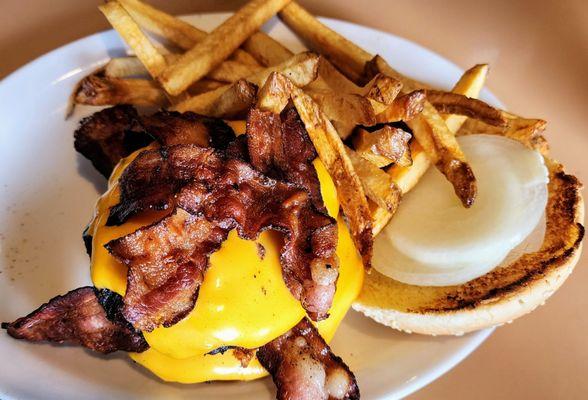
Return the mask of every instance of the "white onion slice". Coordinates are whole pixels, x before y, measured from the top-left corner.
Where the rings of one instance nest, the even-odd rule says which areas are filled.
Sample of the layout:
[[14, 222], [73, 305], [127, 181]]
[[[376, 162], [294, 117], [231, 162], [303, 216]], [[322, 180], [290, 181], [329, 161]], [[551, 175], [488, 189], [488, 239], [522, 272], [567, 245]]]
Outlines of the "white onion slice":
[[469, 210], [463, 207], [453, 192], [453, 188], [436, 169], [431, 168], [412, 191], [406, 195], [393, 219], [377, 238], [375, 243], [373, 264], [378, 271], [402, 282], [418, 285], [443, 286], [463, 283], [486, 273], [496, 266], [534, 230], [543, 214], [547, 201], [548, 172], [539, 153], [526, 148], [515, 140], [493, 135], [470, 135], [458, 139], [477, 179], [478, 195], [474, 204]]

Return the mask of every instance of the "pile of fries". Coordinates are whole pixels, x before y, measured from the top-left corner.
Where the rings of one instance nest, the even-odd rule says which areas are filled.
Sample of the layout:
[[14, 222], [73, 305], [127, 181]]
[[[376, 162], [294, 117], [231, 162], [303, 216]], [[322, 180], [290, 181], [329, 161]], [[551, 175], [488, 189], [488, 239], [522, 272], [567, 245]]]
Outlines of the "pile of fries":
[[[455, 136], [481, 132], [500, 134], [521, 140], [530, 147], [546, 152], [546, 143], [541, 135], [546, 122], [536, 119], [525, 119], [492, 107], [477, 99], [488, 74], [488, 65], [477, 65], [465, 72], [451, 92], [435, 90], [402, 75], [387, 64], [382, 57], [370, 54], [323, 24], [293, 0], [251, 0], [210, 34], [138, 0], [119, 0], [106, 3], [99, 8], [133, 52], [132, 56], [112, 59], [102, 68], [83, 79], [73, 94], [73, 103], [99, 106], [122, 104], [162, 107], [183, 112], [188, 111], [229, 120], [242, 120], [252, 106], [278, 112], [293, 103], [303, 121], [320, 157], [336, 184], [341, 205], [361, 254], [369, 254], [369, 249], [362, 249], [390, 220], [398, 206], [402, 195], [413, 187], [432, 163], [447, 177], [465, 208], [471, 206], [476, 198], [476, 180]], [[311, 51], [295, 54], [258, 29], [275, 14], [301, 38]]]

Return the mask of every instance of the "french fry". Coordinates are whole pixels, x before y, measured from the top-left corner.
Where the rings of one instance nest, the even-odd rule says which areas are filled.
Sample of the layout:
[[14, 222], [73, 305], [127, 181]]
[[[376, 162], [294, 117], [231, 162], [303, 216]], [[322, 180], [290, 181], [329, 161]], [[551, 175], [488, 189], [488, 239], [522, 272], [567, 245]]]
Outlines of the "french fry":
[[291, 96], [291, 91], [289, 88], [289, 82], [284, 80], [283, 76], [276, 72], [272, 72], [272, 73], [258, 92], [258, 97], [256, 107], [264, 111], [269, 111], [275, 114], [280, 114], [287, 105]]
[[166, 39], [175, 45], [185, 50], [190, 49], [199, 41], [206, 37], [207, 33], [182, 20], [155, 8], [150, 5], [138, 0], [118, 0], [123, 6], [142, 27]]
[[214, 107], [207, 111], [206, 115], [219, 118], [232, 119], [242, 119], [246, 117], [246, 114], [249, 109], [255, 102], [257, 91], [257, 86], [254, 84], [243, 79], [230, 86], [214, 103]]
[[321, 160], [333, 179], [337, 188], [337, 193], [344, 212], [349, 222], [351, 232], [356, 246], [363, 259], [365, 268], [369, 269], [371, 265], [371, 258], [373, 242], [371, 217], [369, 207], [361, 181], [355, 172], [341, 139], [328, 119], [321, 111], [319, 107], [312, 99], [300, 89], [292, 84], [292, 100], [301, 118]]
[[[394, 165], [386, 171], [387, 173], [400, 190], [402, 194], [409, 192], [418, 182], [431, 165], [430, 160], [418, 142], [414, 140], [410, 144], [410, 150], [412, 162], [411, 166], [406, 166]], [[384, 208], [380, 207], [373, 202], [370, 207], [373, 223], [373, 235], [376, 236], [389, 222], [393, 215]]]
[[502, 127], [492, 126], [476, 119], [468, 118], [458, 132], [458, 135], [478, 134], [479, 133], [492, 134], [504, 136], [514, 139], [524, 144], [530, 148], [536, 150], [545, 155], [548, 153], [548, 145], [546, 140], [542, 135], [547, 123], [543, 120], [539, 119], [529, 119], [520, 117], [513, 114], [502, 111], [502, 115], [507, 120], [507, 125]]
[[263, 32], [255, 32], [250, 38], [246, 40], [242, 46], [244, 50], [245, 50], [264, 66], [268, 67], [277, 65], [287, 60], [293, 56], [292, 52], [280, 43]]
[[353, 144], [357, 154], [376, 165], [377, 167], [382, 168], [394, 163], [398, 165], [406, 167], [412, 164], [408, 142], [412, 136], [401, 129], [388, 126], [382, 128], [373, 132], [369, 132], [364, 129], [359, 129], [357, 134], [353, 137]]
[[[317, 75], [319, 58], [315, 53], [304, 52], [296, 55], [279, 65], [267, 68], [247, 78], [247, 81], [251, 82], [259, 87], [263, 86], [265, 82], [272, 72], [279, 72], [285, 75], [296, 85], [302, 87], [307, 85], [315, 79]], [[230, 86], [226, 86], [204, 94], [190, 98], [176, 105], [174, 109], [182, 112], [191, 111], [207, 115], [212, 115], [217, 101]]]
[[123, 7], [117, 1], [111, 1], [99, 6], [100, 11], [103, 13], [113, 27], [121, 36], [133, 51], [152, 77], [156, 77], [160, 75], [166, 67], [166, 62], [164, 57], [151, 42], [133, 19]]
[[423, 111], [424, 104], [426, 97], [424, 90], [417, 90], [397, 97], [378, 114], [376, 116], [377, 123], [387, 123], [401, 121], [408, 121], [412, 119]]
[[191, 86], [189, 87], [187, 91], [190, 95], [194, 96], [195, 95], [199, 95], [211, 91], [215, 90], [221, 87], [227, 86], [226, 82], [222, 82], [209, 79], [203, 79], [196, 82]]
[[346, 148], [348, 156], [353, 166], [355, 172], [358, 176], [361, 182], [366, 195], [373, 202], [393, 215], [395, 212], [400, 202], [401, 192], [392, 179], [387, 173], [371, 162], [362, 157], [350, 148]]
[[[348, 94], [331, 91], [306, 91], [319, 106], [324, 114], [332, 121], [336, 121], [344, 126], [353, 128], [358, 125], [373, 126], [376, 122], [375, 113], [369, 100], [357, 94]], [[347, 132], [337, 131], [343, 140], [352, 132]]]
[[[388, 106], [392, 104], [400, 93], [402, 88], [402, 83], [399, 81], [383, 74], [376, 74], [373, 79], [366, 84], [363, 89], [363, 95], [367, 98], [375, 102], [384, 106]], [[374, 111], [378, 111], [378, 109], [374, 107]]]
[[321, 23], [311, 14], [294, 1], [292, 1], [278, 13], [280, 19], [300, 37], [311, 50], [323, 55], [349, 77], [354, 81], [358, 82], [362, 79], [365, 64], [373, 57], [371, 55], [348, 40], [341, 35], [328, 28]]
[[[412, 161], [411, 166], [394, 165], [386, 171], [401, 190], [403, 194], [411, 190], [416, 184], [420, 178], [428, 169], [431, 163], [430, 160], [418, 142], [414, 140], [410, 143], [410, 150]], [[484, 84], [488, 71], [487, 65], [478, 65], [464, 73], [460, 79], [454, 87], [454, 92], [472, 97], [478, 96]], [[374, 235], [377, 235], [385, 226], [393, 216], [384, 209], [371, 204], [373, 223], [373, 229]], [[462, 125], [467, 119], [467, 117], [452, 115], [443, 116], [449, 129], [455, 134]], [[469, 125], [459, 134], [466, 134], [478, 131], [479, 126]], [[468, 123], [483, 124], [482, 122], [473, 120]]]
[[207, 76], [207, 78], [223, 82], [231, 83], [247, 77], [263, 69], [262, 67], [245, 64], [234, 61], [228, 60], [223, 62], [216, 68], [211, 71]]
[[[471, 98], [478, 98], [479, 95], [486, 81], [490, 67], [486, 64], [478, 64], [466, 71], [460, 78], [451, 91]], [[466, 116], [452, 114], [450, 115], [444, 115], [443, 118], [448, 128], [454, 133], [458, 131], [467, 118]]]
[[98, 106], [107, 105], [128, 104], [140, 106], [157, 106], [161, 107], [168, 104], [167, 96], [157, 83], [151, 80], [141, 79], [127, 79], [117, 78], [95, 75], [91, 75], [84, 78], [80, 83], [74, 95], [74, 101], [79, 104], [92, 105]]
[[249, 66], [255, 67], [259, 67], [260, 70], [264, 65], [257, 61], [255, 57], [248, 52], [240, 48], [239, 48], [229, 57], [228, 61], [233, 61]]
[[[191, 49], [195, 44], [206, 36], [207, 32], [201, 30], [190, 24], [138, 0], [121, 0], [122, 4], [137, 21], [144, 28], [161, 36], [177, 46], [185, 50]], [[243, 45], [243, 50], [237, 49], [232, 56], [232, 60], [252, 65], [250, 56], [256, 59], [256, 63], [266, 66], [276, 65], [290, 58], [293, 54], [281, 44], [263, 32], [255, 32]]]
[[[453, 186], [456, 194], [465, 207], [470, 207], [475, 200], [477, 189], [475, 177], [454, 135], [446, 125], [444, 120], [432, 104], [425, 100], [422, 112], [414, 118], [406, 122], [413, 132], [413, 136], [417, 139], [433, 163], [445, 176]], [[402, 76], [388, 65], [384, 60], [376, 56], [375, 64], [379, 72], [393, 77], [401, 81], [403, 85], [403, 92], [418, 90], [415, 82]]]
[[[303, 39], [310, 48], [318, 51], [355, 82], [362, 82], [366, 76], [365, 71], [371, 68], [373, 72], [378, 72], [398, 80], [403, 84], [402, 92], [406, 94], [421, 88], [417, 82], [403, 76], [393, 69], [379, 56], [373, 57], [367, 52], [324, 25], [295, 2], [292, 2], [279, 13], [280, 18], [299, 36]], [[457, 195], [465, 207], [471, 206], [476, 196], [477, 188], [474, 175], [452, 132], [447, 127], [444, 121], [433, 106], [425, 102], [422, 113], [408, 123], [416, 138], [421, 144], [433, 162], [452, 184]]]
[[167, 67], [158, 78], [168, 93], [175, 95], [179, 94], [189, 87], [192, 83], [202, 78], [223, 61], [270, 18], [282, 8], [290, 0], [252, 0], [244, 6], [200, 41], [191, 49], [181, 56], [177, 62]]
[[482, 101], [459, 94], [434, 90], [426, 90], [427, 99], [440, 113], [447, 114], [453, 114], [460, 115], [479, 120], [489, 125], [496, 126], [507, 126], [507, 121], [501, 111], [493, 107]]
[[148, 77], [149, 74], [145, 67], [137, 57], [131, 56], [127, 57], [119, 57], [110, 59], [104, 68], [104, 75], [107, 77], [117, 78], [140, 77]]

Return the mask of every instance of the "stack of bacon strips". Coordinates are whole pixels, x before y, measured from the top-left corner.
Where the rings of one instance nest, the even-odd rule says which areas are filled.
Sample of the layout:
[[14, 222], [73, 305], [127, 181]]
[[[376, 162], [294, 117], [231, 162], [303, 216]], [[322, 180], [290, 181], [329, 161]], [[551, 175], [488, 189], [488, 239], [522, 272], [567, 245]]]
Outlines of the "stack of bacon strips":
[[[547, 144], [541, 135], [545, 121], [516, 117], [476, 99], [488, 73], [487, 65], [477, 65], [465, 73], [451, 92], [433, 90], [396, 72], [379, 56], [373, 56], [325, 26], [296, 3], [286, 0], [252, 0], [209, 34], [138, 0], [109, 1], [99, 8], [132, 50], [133, 56], [113, 59], [80, 82], [72, 96], [74, 104], [113, 106], [84, 119], [75, 134], [75, 148], [89, 159], [105, 177], [122, 158], [152, 142], [126, 169], [120, 179], [120, 203], [111, 209], [108, 224], [121, 224], [144, 209], [166, 211], [162, 220], [106, 244], [109, 252], [128, 267], [127, 291], [123, 297], [104, 289], [80, 288], [53, 299], [25, 317], [3, 326], [11, 336], [28, 340], [78, 344], [104, 354], [117, 350], [141, 352], [149, 348], [141, 332], [175, 324], [194, 308], [211, 253], [216, 251], [234, 228], [242, 238], [255, 239], [262, 230], [271, 229], [284, 233], [281, 262], [285, 284], [315, 322], [325, 318], [332, 302], [337, 278], [337, 233], [335, 221], [327, 215], [312, 162], [318, 155], [335, 183], [341, 207], [365, 267], [369, 270], [373, 239], [392, 217], [403, 195], [413, 187], [432, 163], [447, 177], [465, 208], [472, 205], [476, 196], [476, 180], [454, 136], [483, 130], [512, 137], [544, 153]], [[239, 349], [245, 365], [255, 351], [262, 365], [270, 372], [278, 388], [278, 398], [360, 398], [354, 377], [342, 360], [334, 355], [308, 319], [303, 319], [297, 326], [259, 349]], [[295, 54], [258, 29], [276, 13], [314, 52]], [[310, 356], [324, 371], [337, 373], [341, 381], [336, 392], [312, 382], [312, 374], [302, 373]], [[239, 120], [246, 117], [246, 135], [236, 136], [224, 120]], [[165, 110], [140, 114], [133, 106]], [[161, 37], [162, 43], [154, 42], [145, 32]]]

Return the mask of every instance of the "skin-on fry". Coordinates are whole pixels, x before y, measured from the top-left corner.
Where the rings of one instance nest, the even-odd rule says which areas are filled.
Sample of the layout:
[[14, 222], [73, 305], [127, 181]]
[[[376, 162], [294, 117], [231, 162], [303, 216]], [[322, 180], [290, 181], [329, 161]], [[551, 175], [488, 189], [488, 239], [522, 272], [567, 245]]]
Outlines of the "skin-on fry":
[[[207, 33], [182, 20], [138, 0], [120, 0], [123, 5], [142, 27], [161, 36], [182, 49], [188, 50], [205, 37]], [[254, 65], [249, 55], [253, 56], [257, 62], [265, 66], [276, 65], [290, 58], [293, 54], [281, 44], [263, 32], [255, 32], [243, 45], [244, 50], [236, 49], [231, 59], [247, 64]]]
[[440, 112], [444, 114], [456, 114], [479, 120], [493, 126], [507, 126], [507, 121], [499, 110], [482, 101], [459, 94], [434, 90], [427, 90], [426, 95], [429, 102]]
[[298, 4], [293, 1], [281, 10], [278, 14], [281, 20], [297, 34], [305, 43], [310, 49], [322, 54], [345, 74], [355, 82], [361, 81], [365, 65], [372, 57], [371, 55], [348, 40], [325, 26]]
[[417, 90], [412, 92], [402, 95], [394, 99], [383, 111], [376, 115], [376, 119], [378, 123], [387, 123], [401, 121], [409, 121], [422, 112], [426, 96], [424, 90]]
[[355, 172], [359, 177], [366, 195], [373, 202], [393, 215], [400, 202], [401, 192], [392, 179], [387, 173], [371, 162], [362, 157], [350, 148], [346, 148], [348, 157], [352, 163]]
[[376, 165], [377, 167], [382, 168], [394, 163], [401, 166], [410, 166], [412, 163], [408, 142], [412, 136], [401, 129], [389, 126], [385, 126], [375, 132], [369, 132], [364, 129], [359, 129], [353, 140], [353, 144], [356, 152], [362, 157]]
[[[332, 121], [336, 121], [341, 123], [345, 126], [350, 126], [353, 128], [358, 125], [370, 126], [375, 125], [376, 121], [374, 111], [369, 100], [357, 94], [347, 94], [338, 92], [334, 92], [330, 91], [306, 91], [319, 106], [324, 114]], [[346, 138], [350, 132], [339, 132], [342, 139]]]
[[542, 135], [547, 123], [543, 120], [539, 119], [530, 119], [524, 118], [502, 111], [502, 115], [507, 120], [507, 125], [502, 127], [491, 126], [479, 120], [468, 118], [458, 132], [459, 135], [477, 134], [481, 132], [488, 134], [494, 134], [509, 137], [523, 143], [530, 148], [538, 151], [546, 155], [548, 151], [548, 145], [546, 140]]
[[299, 88], [293, 87], [292, 92], [292, 99], [296, 108], [302, 119], [319, 156], [335, 183], [339, 199], [344, 212], [349, 222], [351, 232], [356, 246], [363, 259], [365, 268], [370, 269], [373, 242], [371, 217], [369, 207], [361, 181], [355, 172], [341, 139], [328, 119], [313, 100]]
[[263, 69], [262, 67], [245, 64], [234, 61], [228, 60], [223, 62], [216, 68], [210, 72], [207, 76], [210, 80], [211, 79], [223, 82], [231, 83], [247, 77]]
[[214, 104], [214, 106], [206, 115], [219, 118], [232, 119], [241, 119], [245, 118], [246, 114], [250, 107], [254, 104], [257, 92], [257, 86], [245, 80], [239, 80], [223, 93]]
[[[403, 86], [403, 93], [408, 93], [420, 89], [418, 83], [403, 76], [393, 69], [380, 57], [373, 57], [367, 52], [324, 25], [294, 1], [279, 13], [280, 18], [312, 49], [316, 49], [352, 80], [359, 83], [365, 80], [365, 71], [371, 67], [372, 72], [384, 74], [400, 81]], [[421, 144], [433, 162], [453, 185], [456, 193], [464, 206], [469, 207], [474, 201], [477, 189], [473, 173], [453, 134], [447, 127], [443, 119], [433, 106], [425, 102], [422, 114], [413, 119], [409, 124], [416, 138]]]
[[110, 59], [104, 68], [104, 75], [107, 77], [117, 78], [138, 77], [148, 77], [149, 75], [145, 67], [137, 57], [131, 56], [127, 57], [119, 57]]
[[166, 67], [166, 62], [164, 57], [151, 42], [133, 19], [123, 7], [117, 1], [112, 1], [99, 6], [100, 11], [103, 13], [113, 27], [121, 36], [133, 51], [152, 77], [158, 77]]
[[159, 79], [169, 94], [176, 95], [184, 91], [194, 82], [202, 78], [223, 61], [270, 18], [282, 8], [290, 0], [252, 0], [234, 14], [200, 41], [190, 50], [180, 57], [178, 61], [165, 69]]
[[[451, 93], [457, 93], [472, 98], [478, 98], [479, 95], [486, 81], [490, 67], [486, 64], [478, 64], [466, 71], [460, 78], [453, 88]], [[447, 126], [452, 132], [456, 133], [467, 119], [467, 117], [461, 115], [451, 114], [449, 115], [443, 115], [443, 117]]]
[[107, 105], [128, 104], [140, 106], [157, 106], [162, 107], [168, 105], [168, 100], [165, 93], [155, 81], [143, 79], [127, 79], [117, 78], [95, 75], [91, 75], [86, 77], [80, 82], [74, 95], [74, 101], [79, 104], [100, 106]]
[[287, 82], [277, 72], [273, 72], [266, 81], [259, 91], [256, 107], [264, 111], [269, 111], [276, 114], [281, 113], [287, 105], [290, 99], [291, 93]]
[[277, 65], [287, 60], [294, 54], [280, 43], [263, 32], [256, 32], [248, 39], [244, 43], [242, 47], [258, 61], [263, 65], [267, 67]]
[[[409, 166], [394, 165], [386, 171], [396, 185], [400, 190], [402, 194], [409, 192], [418, 182], [431, 165], [429, 158], [417, 141], [413, 140], [410, 144], [410, 151], [412, 160], [412, 164]], [[393, 215], [384, 208], [380, 207], [376, 203], [371, 203], [370, 206], [373, 223], [373, 235], [376, 236], [389, 222]]]
[[433, 163], [445, 176], [453, 186], [456, 194], [465, 207], [470, 207], [473, 203], [477, 191], [476, 182], [473, 172], [458, 144], [453, 133], [449, 131], [440, 115], [430, 103], [425, 102], [422, 114], [407, 122], [412, 131], [414, 136], [419, 142]]
[[189, 87], [187, 91], [189, 94], [194, 96], [218, 89], [218, 88], [226, 86], [226, 83], [209, 79], [203, 79], [196, 82], [191, 86]]
[[[247, 81], [251, 82], [259, 87], [263, 86], [265, 82], [272, 72], [279, 72], [285, 75], [296, 85], [302, 87], [307, 85], [317, 78], [318, 64], [319, 57], [315, 53], [304, 52], [296, 55], [279, 65], [265, 69], [247, 78]], [[214, 113], [215, 103], [223, 94], [228, 88], [228, 86], [219, 88], [211, 92], [190, 98], [176, 105], [175, 110], [183, 112], [187, 111], [191, 111], [207, 115], [211, 115]]]

